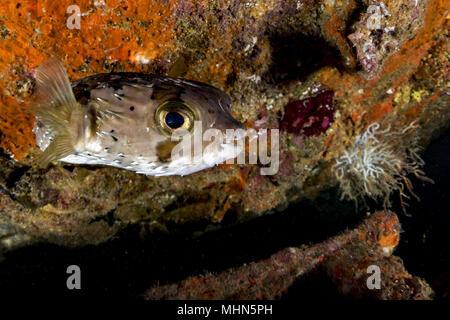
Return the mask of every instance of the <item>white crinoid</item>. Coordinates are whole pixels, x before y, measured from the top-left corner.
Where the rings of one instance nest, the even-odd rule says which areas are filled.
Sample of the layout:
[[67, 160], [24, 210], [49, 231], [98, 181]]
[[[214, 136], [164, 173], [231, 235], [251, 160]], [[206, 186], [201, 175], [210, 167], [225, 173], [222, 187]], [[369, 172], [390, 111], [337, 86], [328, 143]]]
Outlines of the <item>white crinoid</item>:
[[335, 175], [339, 183], [342, 198], [358, 201], [369, 197], [376, 200], [383, 199], [385, 207], [390, 206], [390, 196], [394, 191], [398, 191], [403, 209], [405, 205], [404, 198], [409, 198], [405, 191], [405, 186], [413, 196], [417, 197], [412, 190], [412, 185], [407, 175], [411, 173], [424, 180], [432, 181], [424, 176], [423, 172], [419, 169], [424, 163], [417, 153], [418, 148], [416, 140], [412, 134], [417, 126], [414, 122], [399, 131], [391, 131], [389, 127], [381, 131], [379, 123], [371, 123], [363, 133], [355, 137], [353, 146], [343, 151], [334, 165]]

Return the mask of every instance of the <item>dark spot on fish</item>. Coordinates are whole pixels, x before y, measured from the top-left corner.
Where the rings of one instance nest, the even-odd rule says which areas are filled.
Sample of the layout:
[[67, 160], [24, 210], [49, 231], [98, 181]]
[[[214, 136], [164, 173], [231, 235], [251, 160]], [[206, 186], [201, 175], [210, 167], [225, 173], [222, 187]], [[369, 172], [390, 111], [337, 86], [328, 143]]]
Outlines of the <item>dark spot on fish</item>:
[[169, 140], [166, 140], [159, 143], [156, 148], [157, 152], [158, 160], [161, 162], [169, 162], [171, 159], [171, 155], [172, 149], [176, 146], [178, 142]]
[[111, 136], [116, 143], [118, 140], [119, 139], [114, 136]]
[[109, 132], [113, 133], [115, 130], [113, 129]]
[[104, 150], [105, 152], [109, 152], [110, 150], [110, 148], [109, 147], [105, 147]]
[[135, 107], [134, 106], [130, 106], [130, 110], [133, 111], [134, 111]]

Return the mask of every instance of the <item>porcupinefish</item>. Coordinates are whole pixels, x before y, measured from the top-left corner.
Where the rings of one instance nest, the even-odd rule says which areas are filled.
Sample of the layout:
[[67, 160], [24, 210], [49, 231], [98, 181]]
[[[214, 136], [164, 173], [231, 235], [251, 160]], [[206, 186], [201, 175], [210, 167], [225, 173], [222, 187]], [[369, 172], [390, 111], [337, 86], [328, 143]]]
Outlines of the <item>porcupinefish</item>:
[[[33, 111], [36, 115], [35, 131], [37, 144], [43, 152], [37, 162], [43, 167], [56, 160], [74, 164], [89, 164], [113, 166], [149, 175], [185, 175], [207, 168], [237, 156], [235, 150], [230, 143], [202, 144], [202, 156], [209, 161], [192, 161], [191, 154], [172, 159], [172, 151], [188, 137], [193, 136], [195, 127], [204, 131], [211, 129], [224, 133], [228, 129], [245, 129], [243, 125], [232, 117], [230, 112], [231, 101], [228, 95], [220, 90], [209, 85], [189, 80], [139, 73], [107, 73], [93, 75], [76, 81], [71, 84], [63, 66], [58, 60], [51, 59], [36, 68], [36, 103]], [[242, 139], [243, 135], [235, 135], [235, 139]], [[172, 139], [178, 134], [178, 139]]]

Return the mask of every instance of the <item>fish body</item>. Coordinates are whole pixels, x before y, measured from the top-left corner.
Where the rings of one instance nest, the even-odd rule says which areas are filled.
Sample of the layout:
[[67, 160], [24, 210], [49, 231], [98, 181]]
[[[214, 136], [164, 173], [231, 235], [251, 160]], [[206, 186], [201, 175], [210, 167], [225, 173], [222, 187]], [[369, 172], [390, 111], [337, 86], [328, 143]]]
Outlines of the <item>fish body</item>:
[[[109, 165], [150, 175], [185, 175], [207, 168], [236, 156], [235, 150], [231, 145], [219, 143], [212, 147], [203, 143], [201, 153], [208, 161], [192, 161], [191, 154], [173, 159], [172, 151], [184, 138], [194, 136], [194, 130], [203, 132], [209, 129], [215, 129], [224, 134], [227, 129], [244, 129], [243, 125], [233, 118], [230, 113], [231, 101], [228, 95], [218, 89], [202, 83], [182, 79], [138, 73], [109, 73], [93, 75], [70, 83], [63, 66], [59, 61], [50, 60], [38, 67], [36, 74], [37, 88], [35, 113], [37, 118], [34, 130], [38, 146], [44, 151], [39, 160], [40, 164], [46, 166], [49, 162], [57, 160], [75, 164]], [[180, 138], [174, 139], [174, 135]]]

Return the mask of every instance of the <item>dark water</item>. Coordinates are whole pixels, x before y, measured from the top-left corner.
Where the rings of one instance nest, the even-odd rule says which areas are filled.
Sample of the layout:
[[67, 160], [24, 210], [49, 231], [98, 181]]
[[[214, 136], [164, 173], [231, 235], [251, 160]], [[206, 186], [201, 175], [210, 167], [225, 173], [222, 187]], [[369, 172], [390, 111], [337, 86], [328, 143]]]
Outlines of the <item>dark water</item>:
[[[412, 216], [399, 215], [403, 230], [400, 243], [395, 254], [403, 258], [405, 267], [411, 274], [425, 278], [436, 293], [436, 298], [450, 298], [450, 169], [450, 130], [433, 142], [426, 151], [423, 158], [426, 163], [424, 170], [427, 176], [434, 180], [435, 184], [430, 184], [415, 178], [410, 178], [414, 186], [414, 192], [420, 197], [421, 201], [410, 200], [408, 212]], [[401, 212], [398, 201], [394, 208], [394, 212]]]
[[[0, 265], [0, 290], [2, 295], [37, 296], [54, 295], [58, 296], [109, 297], [133, 298], [156, 283], [164, 284], [180, 280], [190, 275], [211, 271], [218, 271], [267, 257], [285, 247], [319, 242], [339, 233], [346, 228], [352, 228], [364, 217], [363, 212], [356, 212], [352, 203], [339, 201], [336, 188], [322, 193], [315, 201], [305, 201], [290, 207], [284, 212], [264, 217], [192, 238], [189, 233], [199, 225], [188, 226], [176, 235], [154, 234], [145, 240], [140, 239], [138, 229], [130, 229], [105, 244], [77, 249], [69, 249], [52, 245], [37, 245], [6, 254], [6, 258]], [[435, 181], [434, 185], [412, 178], [416, 194], [421, 198], [422, 202], [410, 201], [409, 217], [402, 214], [398, 203], [394, 203], [394, 211], [398, 213], [404, 230], [401, 237], [401, 242], [395, 253], [403, 258], [406, 268], [411, 274], [424, 277], [436, 291], [436, 298], [449, 297], [450, 277], [450, 254], [448, 246], [450, 229], [449, 201], [450, 195], [450, 130], [431, 144], [424, 155], [426, 175]], [[314, 273], [308, 278], [296, 283], [283, 298], [294, 299], [301, 297], [334, 298], [339, 297], [332, 284], [323, 275]], [[69, 291], [66, 287], [66, 267], [73, 264], [80, 266], [82, 273], [82, 290]]]

